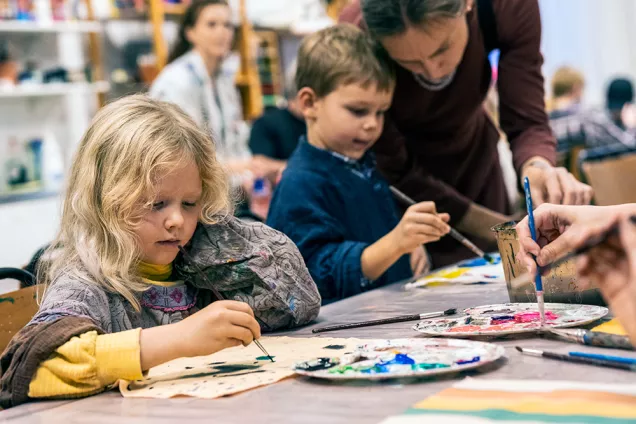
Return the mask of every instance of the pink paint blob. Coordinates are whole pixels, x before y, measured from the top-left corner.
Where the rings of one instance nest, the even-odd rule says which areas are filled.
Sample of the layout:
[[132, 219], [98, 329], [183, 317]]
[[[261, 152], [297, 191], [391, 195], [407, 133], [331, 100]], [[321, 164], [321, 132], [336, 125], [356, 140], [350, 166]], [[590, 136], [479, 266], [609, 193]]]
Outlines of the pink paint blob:
[[[523, 323], [536, 322], [540, 321], [540, 312], [525, 312], [523, 313], [519, 313], [514, 315], [514, 319], [516, 323]], [[549, 311], [545, 311], [545, 316], [546, 320], [554, 321], [559, 317], [557, 315]]]

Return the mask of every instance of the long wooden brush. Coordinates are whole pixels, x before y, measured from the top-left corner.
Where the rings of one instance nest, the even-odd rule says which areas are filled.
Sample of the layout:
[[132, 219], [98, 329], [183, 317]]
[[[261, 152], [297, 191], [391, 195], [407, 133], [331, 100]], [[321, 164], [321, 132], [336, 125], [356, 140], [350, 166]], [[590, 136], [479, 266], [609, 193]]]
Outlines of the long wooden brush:
[[313, 329], [311, 333], [319, 333], [339, 330], [372, 326], [387, 324], [410, 321], [414, 321], [450, 315], [454, 315], [458, 309], [454, 308], [450, 308], [445, 311], [419, 314], [405, 315], [383, 319], [336, 325]]
[[[482, 258], [491, 264], [495, 262], [494, 258], [479, 248], [473, 243], [455, 229], [451, 227], [449, 235], [459, 242], [478, 256]], [[396, 198], [408, 206], [416, 205], [416, 202], [412, 199], [406, 195], [394, 186], [390, 186], [390, 189]]]

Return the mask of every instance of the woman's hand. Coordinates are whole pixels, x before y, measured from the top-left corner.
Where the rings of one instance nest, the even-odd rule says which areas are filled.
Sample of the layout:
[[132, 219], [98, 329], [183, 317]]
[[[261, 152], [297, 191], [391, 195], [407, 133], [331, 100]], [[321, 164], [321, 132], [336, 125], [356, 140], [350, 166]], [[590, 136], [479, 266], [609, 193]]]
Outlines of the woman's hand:
[[598, 287], [614, 314], [619, 320], [628, 333], [632, 344], [636, 346], [636, 216], [623, 216], [618, 219], [619, 227], [618, 235], [611, 236], [607, 242], [598, 247], [592, 249], [577, 260], [577, 269], [580, 281], [584, 284], [589, 285], [593, 283]]
[[558, 168], [554, 167], [545, 160], [541, 158], [532, 158], [522, 168], [521, 182], [528, 177], [533, 198], [534, 205], [538, 206], [544, 203], [548, 203], [570, 205], [589, 205], [593, 196], [593, 191], [591, 187], [578, 181], [573, 175], [564, 168]]
[[536, 256], [539, 266], [545, 266], [555, 261], [569, 252], [581, 246], [589, 239], [605, 232], [614, 224], [622, 211], [633, 209], [636, 212], [636, 205], [624, 205], [603, 207], [593, 206], [571, 206], [548, 204], [543, 204], [533, 212], [537, 236], [537, 243], [532, 240], [527, 216], [516, 227], [520, 248], [516, 258], [526, 264], [532, 274], [536, 272], [536, 265], [531, 255]]

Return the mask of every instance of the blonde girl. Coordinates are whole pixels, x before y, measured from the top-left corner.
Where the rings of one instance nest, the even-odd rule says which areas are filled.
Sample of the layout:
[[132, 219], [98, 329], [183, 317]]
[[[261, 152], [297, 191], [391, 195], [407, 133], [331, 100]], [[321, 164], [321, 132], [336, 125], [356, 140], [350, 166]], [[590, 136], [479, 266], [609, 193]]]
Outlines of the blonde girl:
[[[97, 393], [120, 379], [140, 379], [145, 370], [178, 357], [207, 355], [231, 346], [249, 345], [262, 331], [302, 325], [316, 318], [321, 299], [296, 247], [283, 235], [260, 224], [247, 224], [233, 218], [227, 178], [217, 160], [212, 139], [176, 106], [141, 96], [130, 96], [100, 109], [87, 131], [74, 158], [63, 210], [61, 229], [38, 273], [46, 289], [37, 315], [14, 338], [1, 357], [0, 404], [4, 409], [37, 398], [79, 397]], [[208, 284], [213, 284], [227, 300], [217, 302]], [[187, 259], [180, 253], [179, 246], [186, 247]], [[196, 272], [200, 269], [208, 277], [202, 280]]]

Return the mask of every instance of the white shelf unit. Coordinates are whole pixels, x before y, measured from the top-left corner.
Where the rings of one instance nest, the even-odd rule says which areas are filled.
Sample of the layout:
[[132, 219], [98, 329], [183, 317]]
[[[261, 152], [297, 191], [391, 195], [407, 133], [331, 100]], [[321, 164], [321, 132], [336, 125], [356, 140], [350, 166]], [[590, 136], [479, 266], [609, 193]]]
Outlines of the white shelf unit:
[[57, 33], [69, 32], [88, 33], [98, 33], [102, 31], [102, 24], [97, 21], [71, 21], [67, 22], [57, 21], [44, 22], [34, 21], [6, 20], [0, 20], [0, 33], [35, 32], [42, 32], [46, 33], [50, 32]]
[[99, 81], [94, 83], [59, 83], [37, 84], [24, 84], [9, 88], [0, 88], [0, 99], [7, 98], [35, 97], [56, 96], [66, 95], [70, 93], [83, 93], [87, 94], [94, 93], [107, 93], [110, 89], [110, 83], [106, 81]]
[[[69, 170], [72, 156], [95, 111], [99, 106], [99, 97], [110, 89], [110, 82], [99, 80], [95, 82], [28, 84], [0, 88], [0, 131], [3, 135], [0, 144], [13, 135], [30, 134], [52, 134], [59, 145], [63, 156], [65, 171]], [[61, 205], [60, 193], [47, 188], [45, 184], [41, 191], [23, 192], [4, 192], [0, 198], [0, 233], [3, 241], [0, 245], [0, 266], [20, 267], [27, 263], [37, 249], [51, 241], [57, 231], [59, 224]], [[24, 39], [31, 47], [29, 54], [42, 57], [42, 62], [51, 62], [70, 70], [83, 70], [89, 61], [94, 64], [93, 75], [99, 79], [102, 72], [101, 54], [94, 47], [102, 29], [102, 24], [96, 21], [53, 22], [46, 24], [38, 22], [0, 21], [0, 37], [8, 36], [19, 48]], [[88, 52], [90, 57], [85, 54], [85, 42], [89, 45]], [[29, 59], [18, 54], [17, 60]], [[0, 160], [0, 166], [4, 166], [4, 160]]]

